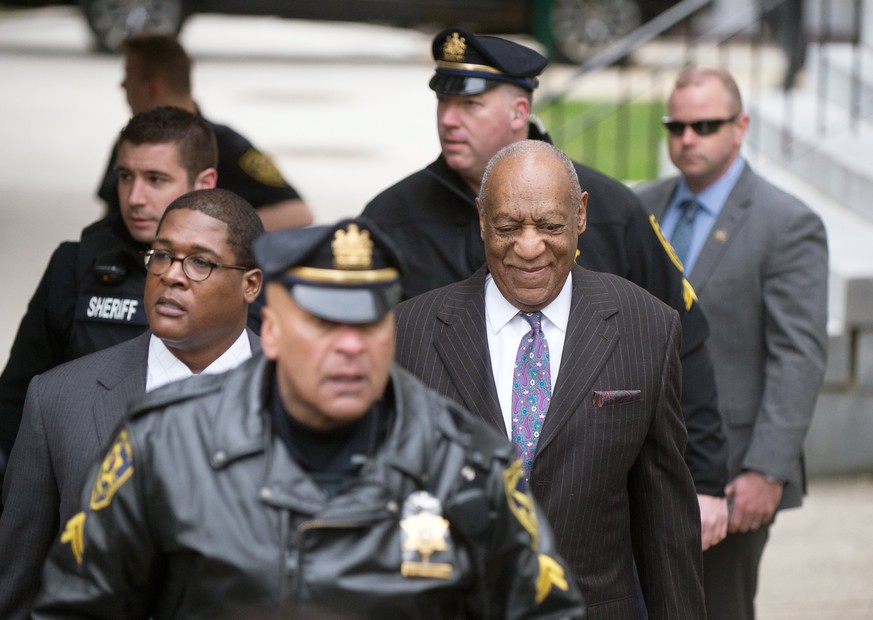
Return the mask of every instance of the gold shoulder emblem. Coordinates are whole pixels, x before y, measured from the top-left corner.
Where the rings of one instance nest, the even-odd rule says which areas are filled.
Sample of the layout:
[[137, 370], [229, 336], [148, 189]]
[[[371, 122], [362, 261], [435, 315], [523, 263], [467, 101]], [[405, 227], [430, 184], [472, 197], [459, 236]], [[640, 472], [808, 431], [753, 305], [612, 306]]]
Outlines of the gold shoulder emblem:
[[69, 543], [71, 547], [71, 550], [78, 565], [82, 564], [84, 549], [84, 524], [86, 517], [86, 512], [79, 512], [68, 520], [62, 533], [59, 541], [64, 544]]
[[563, 567], [553, 558], [547, 555], [538, 553], [539, 572], [535, 586], [536, 590], [535, 599], [537, 604], [541, 603], [547, 598], [553, 587], [566, 591], [569, 589], [569, 584]]
[[505, 492], [510, 510], [531, 537], [531, 546], [534, 550], [538, 547], [539, 539], [537, 519], [532, 496], [527, 491], [522, 484], [523, 476], [522, 467], [520, 461], [516, 459], [503, 473]]
[[283, 187], [287, 184], [280, 172], [271, 159], [263, 153], [256, 149], [252, 148], [242, 155], [239, 161], [239, 165], [244, 172], [257, 181], [265, 185], [273, 187]]
[[107, 453], [101, 465], [98, 476], [91, 493], [90, 508], [95, 511], [104, 508], [109, 505], [113, 497], [120, 487], [132, 476], [134, 471], [133, 460], [133, 452], [127, 429], [121, 431]]

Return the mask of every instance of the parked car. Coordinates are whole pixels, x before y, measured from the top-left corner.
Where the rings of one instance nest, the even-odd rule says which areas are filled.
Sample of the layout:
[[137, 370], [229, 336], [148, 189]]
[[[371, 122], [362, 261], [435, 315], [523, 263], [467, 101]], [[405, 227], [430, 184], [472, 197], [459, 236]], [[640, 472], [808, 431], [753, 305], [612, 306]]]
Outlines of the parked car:
[[672, 5], [678, 0], [65, 0], [4, 0], [4, 4], [35, 6], [49, 4], [78, 4], [100, 47], [106, 50], [114, 50], [125, 36], [144, 31], [179, 32], [187, 18], [195, 13], [215, 13], [245, 15], [269, 15], [302, 19], [373, 22], [407, 27], [462, 25], [480, 33], [530, 33], [543, 43], [555, 58], [579, 63], [607, 44], [626, 34]]

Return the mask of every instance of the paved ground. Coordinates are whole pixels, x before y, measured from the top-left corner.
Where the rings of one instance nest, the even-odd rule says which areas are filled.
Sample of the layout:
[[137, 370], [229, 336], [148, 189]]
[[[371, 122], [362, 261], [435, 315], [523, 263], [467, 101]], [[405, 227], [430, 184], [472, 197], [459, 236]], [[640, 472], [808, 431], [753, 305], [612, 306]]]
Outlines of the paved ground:
[[[266, 19], [234, 19], [211, 16], [192, 19], [182, 39], [196, 59], [195, 90], [206, 115], [232, 124], [277, 158], [282, 169], [310, 203], [321, 223], [358, 213], [369, 198], [389, 184], [429, 162], [438, 150], [433, 121], [434, 99], [426, 84], [431, 72], [428, 54], [430, 34], [382, 27]], [[52, 8], [21, 16], [0, 15], [0, 242], [4, 268], [0, 273], [0, 352], [8, 351], [18, 322], [52, 249], [62, 240], [76, 237], [80, 229], [100, 213], [93, 195], [114, 135], [128, 118], [120, 87], [121, 70], [118, 58], [91, 54], [87, 30], [73, 8]], [[759, 604], [760, 620], [857, 620], [873, 618], [873, 475], [843, 479], [814, 480], [806, 507], [781, 515], [764, 558]], [[544, 78], [546, 85], [563, 77], [567, 71], [550, 68]]]

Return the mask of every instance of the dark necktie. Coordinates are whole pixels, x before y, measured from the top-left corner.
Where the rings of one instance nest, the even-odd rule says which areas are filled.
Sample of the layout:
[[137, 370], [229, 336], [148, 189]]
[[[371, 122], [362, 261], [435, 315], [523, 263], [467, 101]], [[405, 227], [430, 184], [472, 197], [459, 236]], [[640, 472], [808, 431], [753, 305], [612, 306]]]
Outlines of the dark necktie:
[[690, 198], [681, 202], [679, 206], [680, 212], [679, 219], [670, 240], [678, 258], [685, 265], [693, 236], [694, 221], [701, 207], [700, 203], [695, 198]]
[[514, 372], [512, 402], [512, 437], [522, 464], [525, 481], [529, 478], [540, 434], [549, 405], [552, 392], [548, 344], [541, 326], [542, 316], [541, 312], [528, 313], [520, 312], [521, 316], [526, 319], [531, 326], [531, 330], [522, 337], [518, 349]]

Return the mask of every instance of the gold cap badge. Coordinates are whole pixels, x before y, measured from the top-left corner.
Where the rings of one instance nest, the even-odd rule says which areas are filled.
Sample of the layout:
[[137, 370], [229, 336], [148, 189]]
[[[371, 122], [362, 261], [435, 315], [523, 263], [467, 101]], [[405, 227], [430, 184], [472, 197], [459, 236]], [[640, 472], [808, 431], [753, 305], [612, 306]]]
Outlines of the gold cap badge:
[[367, 230], [361, 231], [356, 224], [349, 224], [347, 231], [337, 230], [331, 245], [333, 253], [333, 265], [335, 269], [370, 269], [373, 264], [373, 243]]
[[466, 42], [465, 38], [461, 36], [456, 32], [451, 35], [447, 36], [442, 49], [444, 60], [452, 62], [463, 62], [466, 50]]

